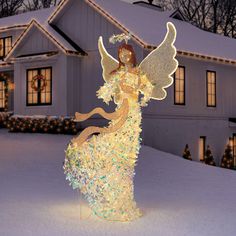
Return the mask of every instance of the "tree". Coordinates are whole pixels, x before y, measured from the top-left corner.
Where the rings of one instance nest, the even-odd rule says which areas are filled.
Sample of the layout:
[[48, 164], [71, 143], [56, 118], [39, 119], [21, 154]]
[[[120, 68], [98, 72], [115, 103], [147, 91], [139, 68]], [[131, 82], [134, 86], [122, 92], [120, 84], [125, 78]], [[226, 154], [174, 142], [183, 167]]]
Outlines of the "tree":
[[196, 26], [200, 28], [211, 32], [226, 35], [224, 36], [236, 37], [236, 1], [230, 0], [160, 0], [161, 6], [165, 9], [179, 9], [187, 21]]
[[186, 144], [184, 151], [182, 157], [183, 155], [183, 158], [188, 160], [192, 160], [191, 155], [188, 144]]
[[24, 0], [0, 0], [0, 18], [10, 16], [17, 14], [22, 5]]
[[233, 159], [232, 150], [230, 146], [231, 145], [227, 145], [226, 149], [221, 161], [221, 167], [223, 168], [234, 169], [234, 164]]
[[205, 164], [209, 165], [216, 166], [213, 156], [210, 149], [210, 147], [208, 144], [207, 149], [205, 153], [205, 159], [204, 160]]
[[52, 6], [56, 6], [59, 2], [59, 0], [24, 0], [23, 6], [24, 4], [25, 11], [29, 11], [36, 10], [43, 8], [48, 8]]

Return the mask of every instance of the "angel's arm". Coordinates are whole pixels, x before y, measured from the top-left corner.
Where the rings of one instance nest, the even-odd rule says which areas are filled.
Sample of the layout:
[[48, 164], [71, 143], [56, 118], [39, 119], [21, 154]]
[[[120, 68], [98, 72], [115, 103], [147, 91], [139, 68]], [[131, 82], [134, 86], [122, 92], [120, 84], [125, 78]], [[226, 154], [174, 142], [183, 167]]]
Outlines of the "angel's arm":
[[128, 116], [129, 110], [129, 104], [127, 99], [125, 99], [122, 104], [119, 110], [117, 111], [119, 115], [119, 119], [117, 123], [109, 127], [101, 128], [102, 127], [91, 126], [82, 131], [82, 132], [79, 136], [72, 140], [73, 144], [77, 146], [79, 146], [83, 144], [87, 139], [89, 136], [95, 133], [110, 133], [115, 132], [122, 127], [122, 126], [125, 122]]
[[142, 97], [140, 105], [143, 106], [147, 106], [147, 102], [151, 99], [152, 93], [154, 87], [150, 81], [148, 79], [146, 75], [146, 74], [141, 72], [140, 75], [140, 85], [139, 90], [143, 95], [143, 97]]
[[122, 107], [115, 111], [116, 112], [109, 113], [103, 110], [105, 109], [99, 107], [94, 109], [91, 112], [84, 114], [77, 112], [75, 114], [75, 120], [76, 122], [80, 122], [85, 121], [94, 115], [97, 114], [101, 115], [104, 118], [108, 120], [113, 120], [119, 119], [123, 111]]

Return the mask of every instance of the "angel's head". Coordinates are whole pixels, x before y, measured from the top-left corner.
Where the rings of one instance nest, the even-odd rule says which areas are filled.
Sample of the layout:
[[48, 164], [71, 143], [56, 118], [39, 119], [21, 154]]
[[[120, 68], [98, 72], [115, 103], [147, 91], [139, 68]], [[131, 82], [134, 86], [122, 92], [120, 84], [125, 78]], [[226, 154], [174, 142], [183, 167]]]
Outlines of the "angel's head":
[[127, 44], [123, 44], [118, 48], [118, 52], [119, 68], [122, 64], [122, 66], [129, 65], [133, 67], [136, 66], [136, 56], [133, 48], [132, 45]]

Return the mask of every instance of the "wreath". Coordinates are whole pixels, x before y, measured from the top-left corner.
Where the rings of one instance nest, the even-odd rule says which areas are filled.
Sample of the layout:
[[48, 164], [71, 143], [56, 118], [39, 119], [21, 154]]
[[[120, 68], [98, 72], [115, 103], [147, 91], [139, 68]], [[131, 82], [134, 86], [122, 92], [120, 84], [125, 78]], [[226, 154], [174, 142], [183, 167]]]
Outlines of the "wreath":
[[[31, 83], [31, 87], [34, 91], [39, 92], [43, 91], [47, 85], [46, 78], [42, 75], [37, 75], [33, 77]], [[38, 81], [42, 81], [40, 83], [40, 87], [38, 87]]]

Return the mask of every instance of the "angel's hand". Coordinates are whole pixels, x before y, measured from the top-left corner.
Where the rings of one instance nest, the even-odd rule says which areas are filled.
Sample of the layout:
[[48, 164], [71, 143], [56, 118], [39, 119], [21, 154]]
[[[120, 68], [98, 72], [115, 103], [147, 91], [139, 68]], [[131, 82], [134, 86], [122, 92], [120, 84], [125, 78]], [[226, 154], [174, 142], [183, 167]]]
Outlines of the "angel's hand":
[[77, 122], [82, 122], [83, 120], [83, 114], [82, 114], [78, 112], [75, 113], [75, 117], [74, 121]]
[[140, 106], [142, 107], [146, 107], [148, 105], [148, 101], [151, 100], [144, 97], [140, 100]]

